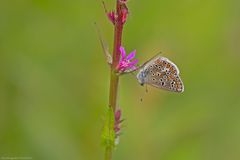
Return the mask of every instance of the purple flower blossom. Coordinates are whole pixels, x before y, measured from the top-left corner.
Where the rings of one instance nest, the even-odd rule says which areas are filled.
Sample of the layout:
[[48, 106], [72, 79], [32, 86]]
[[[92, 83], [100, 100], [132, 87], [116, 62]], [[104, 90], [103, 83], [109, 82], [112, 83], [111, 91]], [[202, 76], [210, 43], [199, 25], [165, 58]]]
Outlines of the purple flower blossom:
[[[119, 63], [116, 68], [116, 70], [120, 73], [124, 73], [122, 72], [135, 70], [138, 68], [135, 66], [138, 62], [138, 60], [137, 59], [133, 60], [132, 59], [135, 57], [136, 51], [137, 50], [135, 50], [128, 55], [126, 55], [125, 49], [121, 46], [119, 50], [120, 50], [121, 56]], [[132, 61], [130, 61], [131, 59]]]

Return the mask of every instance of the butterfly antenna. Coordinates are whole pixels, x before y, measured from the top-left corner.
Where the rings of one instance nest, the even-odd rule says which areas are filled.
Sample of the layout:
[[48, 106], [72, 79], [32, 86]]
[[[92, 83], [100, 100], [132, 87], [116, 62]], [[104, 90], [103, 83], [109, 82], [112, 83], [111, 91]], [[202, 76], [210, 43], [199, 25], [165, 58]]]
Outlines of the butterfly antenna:
[[162, 53], [164, 52], [160, 51], [155, 55], [163, 54]]
[[104, 53], [105, 58], [108, 64], [111, 65], [112, 63], [112, 56], [110, 54], [109, 49], [106, 43], [102, 37], [99, 27], [98, 27], [96, 22], [94, 22], [94, 23], [98, 36], [99, 39]]
[[135, 77], [136, 77], [137, 73], [136, 75], [134, 72], [131, 72], [131, 75]]
[[108, 12], [104, 1], [102, 0], [102, 2], [106, 15], [107, 13]]
[[157, 57], [161, 54], [163, 53], [161, 51], [156, 54], [151, 58], [139, 66], [138, 68], [141, 68], [149, 62]]

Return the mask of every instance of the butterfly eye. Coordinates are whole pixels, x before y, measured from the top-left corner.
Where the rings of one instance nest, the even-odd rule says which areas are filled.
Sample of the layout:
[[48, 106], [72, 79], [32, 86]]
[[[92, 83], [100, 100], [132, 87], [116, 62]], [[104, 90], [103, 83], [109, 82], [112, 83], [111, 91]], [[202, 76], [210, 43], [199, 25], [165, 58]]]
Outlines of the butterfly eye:
[[154, 78], [151, 80], [155, 81], [157, 79]]
[[162, 82], [161, 85], [164, 86], [165, 84], [166, 83]]
[[160, 76], [160, 73], [157, 73], [158, 76]]
[[154, 73], [152, 72], [154, 71], [150, 70], [151, 73]]
[[150, 68], [153, 68], [152, 64], [151, 66], [150, 64]]
[[161, 66], [158, 66], [159, 69], [161, 69]]
[[158, 66], [156, 63], [155, 65], [156, 69]]
[[164, 81], [162, 80], [164, 79], [160, 78], [160, 82]]
[[155, 73], [152, 73], [152, 76], [155, 76]]

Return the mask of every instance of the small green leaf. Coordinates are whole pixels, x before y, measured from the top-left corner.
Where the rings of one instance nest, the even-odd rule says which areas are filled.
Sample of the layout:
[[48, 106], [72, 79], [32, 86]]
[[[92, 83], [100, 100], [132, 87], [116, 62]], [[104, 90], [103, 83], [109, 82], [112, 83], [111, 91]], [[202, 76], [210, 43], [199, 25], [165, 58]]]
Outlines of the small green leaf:
[[114, 113], [112, 109], [113, 108], [109, 108], [106, 114], [103, 128], [101, 137], [102, 139], [102, 143], [105, 147], [112, 148], [115, 146], [115, 139], [114, 122]]

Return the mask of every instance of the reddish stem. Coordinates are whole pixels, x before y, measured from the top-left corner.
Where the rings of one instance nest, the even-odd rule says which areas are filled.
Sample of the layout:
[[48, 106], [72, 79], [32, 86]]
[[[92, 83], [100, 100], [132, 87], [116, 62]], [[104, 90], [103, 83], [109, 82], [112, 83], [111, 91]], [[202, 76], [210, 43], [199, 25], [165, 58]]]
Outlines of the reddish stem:
[[[120, 1], [118, 0], [117, 0], [116, 7], [116, 14], [114, 26], [114, 40], [113, 53], [112, 55], [113, 59], [111, 67], [111, 72], [110, 77], [111, 75], [110, 82], [110, 86], [109, 103], [109, 107], [113, 109], [114, 114], [117, 106], [118, 89], [119, 81], [119, 77], [115, 72], [116, 66], [118, 65], [120, 56], [120, 51], [119, 49], [121, 45], [122, 37], [123, 26], [124, 24], [122, 20], [123, 15], [122, 10], [122, 5]], [[111, 160], [112, 158], [112, 148], [110, 147], [106, 147], [105, 154], [105, 160]], [[113, 126], [108, 126], [111, 127], [115, 127]], [[125, 3], [124, 6], [125, 8]]]
[[109, 106], [110, 107], [112, 108], [114, 112], [115, 112], [117, 104], [117, 98], [118, 88], [119, 78], [115, 73], [115, 69], [119, 62], [120, 55], [120, 51], [119, 49], [121, 45], [122, 37], [123, 26], [122, 19], [121, 5], [119, 1], [117, 0], [116, 7], [116, 17], [114, 31], [114, 41], [113, 52], [113, 56], [112, 54], [113, 59], [111, 67], [111, 72], [110, 89]]

